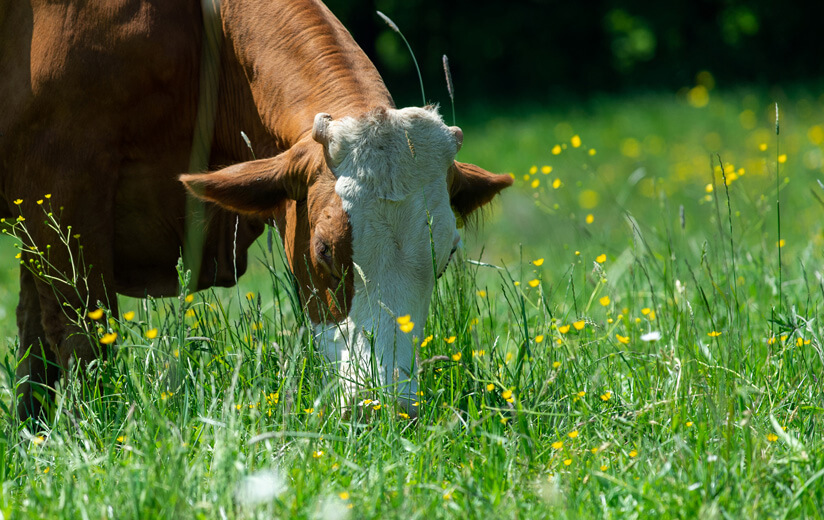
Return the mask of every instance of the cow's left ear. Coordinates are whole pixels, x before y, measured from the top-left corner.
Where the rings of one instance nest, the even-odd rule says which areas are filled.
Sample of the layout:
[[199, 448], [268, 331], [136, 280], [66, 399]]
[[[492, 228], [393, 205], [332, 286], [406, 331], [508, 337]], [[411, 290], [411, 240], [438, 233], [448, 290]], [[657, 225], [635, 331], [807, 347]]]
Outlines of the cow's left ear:
[[181, 175], [180, 179], [191, 193], [202, 199], [214, 202], [223, 207], [241, 213], [267, 217], [286, 199], [301, 200], [307, 197], [309, 181], [311, 176], [322, 168], [324, 164], [322, 149], [314, 141], [306, 139], [299, 142], [286, 151], [274, 157], [241, 163], [210, 173]]
[[512, 177], [506, 174], [493, 174], [475, 165], [455, 161], [449, 170], [447, 179], [451, 204], [453, 208], [462, 218], [467, 216], [477, 209], [491, 201], [500, 191], [512, 185], [513, 181]]

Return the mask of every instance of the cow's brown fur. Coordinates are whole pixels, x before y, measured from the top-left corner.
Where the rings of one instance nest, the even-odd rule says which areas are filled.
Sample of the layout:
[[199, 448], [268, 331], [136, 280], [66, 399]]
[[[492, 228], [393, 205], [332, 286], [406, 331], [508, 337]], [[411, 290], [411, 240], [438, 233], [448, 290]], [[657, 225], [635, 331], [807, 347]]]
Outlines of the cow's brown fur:
[[[178, 282], [175, 266], [183, 245], [186, 193], [177, 175], [187, 170], [197, 114], [203, 21], [197, 2], [170, 0], [70, 1], [57, 3], [36, 0], [5, 3], [0, 11], [0, 175], [0, 217], [23, 216], [34, 246], [58, 245], [56, 234], [43, 223], [42, 207], [35, 202], [47, 193], [64, 229], [71, 225], [72, 249], [51, 247], [48, 275], [67, 277], [82, 245], [89, 281], [73, 289], [59, 283], [51, 286], [22, 268], [20, 304], [17, 309], [21, 356], [31, 347], [32, 352], [17, 372], [37, 385], [54, 386], [58, 366], [66, 369], [75, 358], [85, 363], [106, 353], [77, 332], [74, 321], [100, 302], [117, 313], [116, 292], [134, 296], [175, 294]], [[321, 111], [336, 117], [361, 115], [376, 107], [393, 107], [392, 100], [376, 69], [325, 5], [315, 0], [222, 0], [220, 13], [222, 38], [216, 120], [209, 162], [212, 167], [235, 165], [209, 175], [183, 177], [194, 192], [246, 216], [209, 204], [203, 224], [206, 236], [198, 288], [231, 284], [245, 270], [247, 246], [263, 231], [263, 219], [274, 216], [312, 321], [344, 318], [351, 295], [351, 232], [321, 146], [310, 138], [314, 116]], [[450, 173], [451, 194], [459, 211], [468, 214], [512, 181], [457, 163]], [[32, 384], [22, 384], [21, 416], [40, 413]], [[256, 157], [268, 157], [254, 162], [241, 137], [241, 130], [250, 137]], [[44, 366], [40, 351], [51, 365]]]

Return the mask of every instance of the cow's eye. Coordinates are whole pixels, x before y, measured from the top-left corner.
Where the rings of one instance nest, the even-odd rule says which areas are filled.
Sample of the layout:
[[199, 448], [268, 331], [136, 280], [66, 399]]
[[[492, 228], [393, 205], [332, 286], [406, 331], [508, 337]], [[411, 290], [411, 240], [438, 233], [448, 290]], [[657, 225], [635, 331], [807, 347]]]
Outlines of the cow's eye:
[[315, 243], [315, 251], [319, 259], [320, 259], [329, 265], [331, 265], [332, 258], [332, 254], [331, 249], [327, 243], [322, 240], [317, 240]]

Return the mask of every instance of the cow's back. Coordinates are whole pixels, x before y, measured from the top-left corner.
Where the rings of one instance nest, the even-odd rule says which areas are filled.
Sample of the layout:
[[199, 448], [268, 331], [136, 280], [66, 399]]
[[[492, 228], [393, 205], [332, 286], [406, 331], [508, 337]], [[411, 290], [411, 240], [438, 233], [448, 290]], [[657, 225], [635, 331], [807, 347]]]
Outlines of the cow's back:
[[[203, 25], [199, 1], [123, 0], [117, 1], [15, 4], [0, 11], [1, 69], [8, 72], [0, 80], [0, 189], [5, 200], [0, 213], [15, 217], [14, 200], [40, 198], [48, 192], [56, 204], [71, 205], [76, 211], [66, 212], [62, 224], [85, 230], [80, 243], [110, 252], [117, 291], [138, 296], [148, 293], [161, 295], [176, 291], [177, 279], [174, 267], [182, 249], [186, 195], [176, 176], [189, 170], [198, 105]], [[236, 272], [228, 235], [234, 233], [234, 220], [215, 208], [206, 213], [216, 217], [195, 226], [207, 232], [203, 285], [230, 283]], [[244, 266], [246, 245], [261, 231], [261, 225], [242, 222], [238, 246]]]

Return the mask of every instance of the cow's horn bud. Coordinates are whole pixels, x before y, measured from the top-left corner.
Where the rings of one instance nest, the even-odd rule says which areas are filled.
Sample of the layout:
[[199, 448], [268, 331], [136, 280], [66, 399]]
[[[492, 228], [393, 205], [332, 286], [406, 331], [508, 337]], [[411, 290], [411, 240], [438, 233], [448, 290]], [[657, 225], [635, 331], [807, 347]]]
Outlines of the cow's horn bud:
[[312, 138], [317, 142], [327, 147], [329, 143], [329, 124], [332, 120], [332, 116], [327, 113], [319, 113], [315, 116], [312, 134]]

